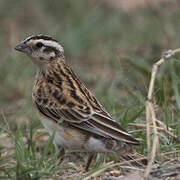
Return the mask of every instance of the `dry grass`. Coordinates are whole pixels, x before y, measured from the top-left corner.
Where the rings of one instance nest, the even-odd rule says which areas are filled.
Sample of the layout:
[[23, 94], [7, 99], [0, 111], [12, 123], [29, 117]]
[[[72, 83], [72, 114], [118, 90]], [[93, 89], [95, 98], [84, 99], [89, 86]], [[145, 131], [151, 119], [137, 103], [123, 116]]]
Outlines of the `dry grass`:
[[[153, 97], [155, 80], [157, 75], [159, 66], [161, 65], [173, 56], [180, 52], [180, 49], [176, 49], [174, 50], [170, 50], [166, 52], [165, 53], [161, 59], [156, 62], [153, 66], [152, 71], [150, 83], [147, 97], [146, 106], [146, 127], [147, 141], [148, 159], [148, 164], [144, 174], [144, 178], [146, 179], [148, 178], [152, 168], [153, 163], [154, 163], [158, 147], [159, 140], [158, 135], [157, 120], [155, 112], [155, 108], [153, 104]], [[152, 142], [154, 143], [151, 143], [151, 129], [150, 127], [152, 123], [153, 125], [153, 138]], [[173, 136], [174, 138], [174, 135]]]

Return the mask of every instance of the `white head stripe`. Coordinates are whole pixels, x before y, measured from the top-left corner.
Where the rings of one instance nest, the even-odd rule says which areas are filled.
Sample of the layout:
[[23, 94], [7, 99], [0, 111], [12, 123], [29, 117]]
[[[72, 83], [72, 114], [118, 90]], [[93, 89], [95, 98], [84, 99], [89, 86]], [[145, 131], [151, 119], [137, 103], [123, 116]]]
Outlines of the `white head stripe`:
[[[41, 34], [36, 36], [38, 37], [36, 38], [38, 39], [34, 39], [34, 37], [37, 37], [35, 36], [31, 36], [25, 39], [23, 42], [30, 41], [31, 41], [31, 39], [35, 41], [37, 44], [37, 42], [41, 42], [46, 46], [50, 46], [55, 48], [61, 52], [65, 52], [64, 51], [63, 47], [57, 42], [52, 40], [54, 39], [47, 40], [45, 39], [43, 39], [43, 35], [45, 37], [52, 38]], [[42, 40], [41, 38], [42, 37]]]
[[40, 42], [44, 44], [46, 46], [54, 47], [55, 48], [61, 52], [64, 52], [64, 50], [62, 46], [57, 42], [50, 40], [36, 39], [38, 40], [33, 40], [36, 42], [34, 43]]

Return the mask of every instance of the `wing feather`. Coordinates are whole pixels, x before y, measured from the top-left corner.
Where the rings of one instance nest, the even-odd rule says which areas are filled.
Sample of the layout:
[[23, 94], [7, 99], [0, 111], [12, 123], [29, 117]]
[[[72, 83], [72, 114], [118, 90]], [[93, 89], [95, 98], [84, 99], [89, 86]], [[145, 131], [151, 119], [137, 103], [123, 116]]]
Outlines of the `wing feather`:
[[36, 105], [41, 114], [42, 114], [48, 118], [55, 120], [57, 122], [59, 121], [61, 117], [66, 121], [68, 121], [71, 125], [81, 129], [85, 130], [94, 134], [99, 135], [103, 137], [115, 139], [119, 141], [123, 141], [134, 144], [139, 144], [139, 142], [135, 139], [120, 126], [116, 121], [112, 119], [108, 116], [108, 117], [103, 114], [97, 113], [95, 112], [87, 114], [87, 112], [85, 113], [81, 112], [83, 111], [78, 111], [78, 109], [68, 108], [58, 108], [58, 109], [53, 107], [49, 108], [48, 106], [44, 106], [36, 102]]
[[[43, 76], [42, 80], [39, 79], [35, 84], [34, 92], [33, 99], [40, 113], [47, 117], [47, 118], [55, 120], [57, 122], [62, 118], [66, 121], [71, 125], [84, 130], [92, 133], [98, 135], [108, 138], [114, 139], [118, 141], [122, 141], [134, 144], [139, 144], [139, 142], [135, 139], [122, 128], [106, 111], [103, 107], [98, 101], [85, 86], [76, 76], [71, 69], [65, 63], [59, 64], [55, 68], [51, 68], [52, 72], [54, 70], [55, 76], [48, 78], [53, 80], [49, 81], [47, 76]], [[47, 75], [54, 74], [50, 73]], [[58, 66], [58, 71], [56, 69]]]

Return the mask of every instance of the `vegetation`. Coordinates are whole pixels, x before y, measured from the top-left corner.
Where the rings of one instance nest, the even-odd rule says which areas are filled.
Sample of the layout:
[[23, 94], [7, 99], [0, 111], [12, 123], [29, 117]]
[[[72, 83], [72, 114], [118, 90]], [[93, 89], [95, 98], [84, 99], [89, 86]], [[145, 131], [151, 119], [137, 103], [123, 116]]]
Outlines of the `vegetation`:
[[[53, 144], [53, 137], [49, 138], [48, 133], [44, 130], [32, 106], [31, 99], [31, 92], [36, 69], [29, 59], [21, 54], [14, 51], [13, 49], [16, 44], [28, 35], [41, 34], [47, 34], [57, 38], [64, 48], [66, 59], [78, 75], [93, 92], [112, 115], [122, 126], [130, 131], [134, 131], [133, 136], [141, 140], [141, 145], [137, 147], [137, 151], [145, 155], [147, 153], [145, 128], [139, 129], [136, 132], [134, 128], [127, 125], [130, 123], [145, 124], [145, 104], [151, 72], [152, 64], [160, 58], [162, 53], [168, 49], [180, 48], [180, 26], [179, 22], [180, 16], [179, 5], [178, 1], [167, 1], [154, 4], [148, 3], [141, 5], [131, 4], [119, 7], [114, 1], [100, 1], [90, 0], [86, 1], [82, 0], [76, 1], [71, 0], [67, 1], [58, 1], [38, 0], [26, 1], [20, 0], [15, 3], [9, 0], [2, 0], [0, 3], [0, 18], [1, 22], [0, 37], [0, 52], [1, 56], [0, 65], [0, 165], [0, 179], [36, 180], [43, 179], [81, 179], [90, 178], [92, 174], [96, 176], [108, 171], [112, 161], [118, 161], [118, 158], [111, 155], [107, 155], [99, 154], [92, 166], [92, 170], [88, 173], [82, 173], [87, 155], [83, 152], [76, 152], [68, 151], [64, 160], [60, 165], [58, 151]], [[170, 131], [175, 135], [180, 137], [180, 95], [179, 91], [180, 87], [180, 56], [173, 60], [166, 63], [162, 66], [158, 75], [155, 87], [154, 100], [156, 104], [156, 112], [160, 121], [165, 125], [166, 129]], [[163, 153], [172, 152], [180, 149], [180, 144], [171, 137], [159, 131], [160, 142], [158, 152]], [[177, 157], [173, 158], [178, 161]]]

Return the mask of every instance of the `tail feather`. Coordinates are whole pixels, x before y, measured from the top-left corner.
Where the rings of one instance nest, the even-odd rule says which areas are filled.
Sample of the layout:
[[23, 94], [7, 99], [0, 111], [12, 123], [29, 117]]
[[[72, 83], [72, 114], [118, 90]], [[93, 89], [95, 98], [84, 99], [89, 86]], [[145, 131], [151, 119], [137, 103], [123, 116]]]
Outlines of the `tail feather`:
[[147, 165], [148, 160], [146, 159], [148, 158], [143, 155], [137, 152], [129, 145], [124, 143], [125, 144], [120, 143], [116, 143], [118, 144], [114, 147], [114, 150], [119, 157], [121, 159], [125, 161], [125, 163], [129, 163], [129, 164], [142, 167]]

